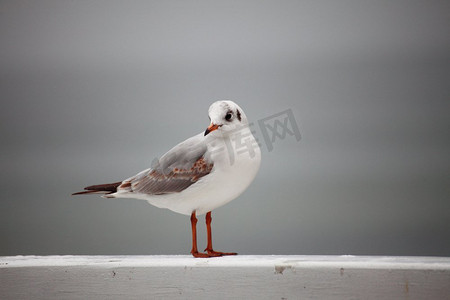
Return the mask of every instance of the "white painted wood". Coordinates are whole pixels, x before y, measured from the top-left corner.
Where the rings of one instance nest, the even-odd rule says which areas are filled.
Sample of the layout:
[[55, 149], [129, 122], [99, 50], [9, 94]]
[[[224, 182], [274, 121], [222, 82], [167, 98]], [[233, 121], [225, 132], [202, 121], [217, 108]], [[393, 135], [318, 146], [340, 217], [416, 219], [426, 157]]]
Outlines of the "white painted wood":
[[440, 299], [450, 299], [450, 258], [428, 257], [366, 257], [344, 256], [243, 256], [202, 259], [196, 259], [189, 256], [15, 256], [13, 257], [0, 257], [0, 299], [156, 299], [160, 298], [183, 299], [225, 299], [229, 298], [248, 299]]

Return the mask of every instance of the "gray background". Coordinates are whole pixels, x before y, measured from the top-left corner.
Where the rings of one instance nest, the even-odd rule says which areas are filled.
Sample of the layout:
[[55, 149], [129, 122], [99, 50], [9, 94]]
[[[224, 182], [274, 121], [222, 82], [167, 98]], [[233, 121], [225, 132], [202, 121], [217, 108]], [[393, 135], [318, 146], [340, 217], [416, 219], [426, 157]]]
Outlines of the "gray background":
[[[231, 98], [241, 105], [251, 120], [256, 121], [286, 109], [292, 109], [302, 134], [300, 143], [290, 136], [276, 141], [273, 152], [263, 148], [263, 162], [256, 180], [242, 196], [213, 213], [214, 248], [246, 254], [299, 254], [450, 255], [450, 134], [450, 38], [450, 2], [444, 1], [124, 1], [0, 1], [1, 186], [0, 215], [0, 255], [38, 254], [186, 254], [191, 250], [189, 217], [154, 207], [140, 200], [104, 199], [97, 196], [73, 197], [69, 195], [88, 185], [122, 180], [149, 166], [153, 159], [184, 139], [205, 129], [208, 124], [207, 110], [212, 101]], [[204, 227], [200, 226], [200, 248], [205, 245]]]

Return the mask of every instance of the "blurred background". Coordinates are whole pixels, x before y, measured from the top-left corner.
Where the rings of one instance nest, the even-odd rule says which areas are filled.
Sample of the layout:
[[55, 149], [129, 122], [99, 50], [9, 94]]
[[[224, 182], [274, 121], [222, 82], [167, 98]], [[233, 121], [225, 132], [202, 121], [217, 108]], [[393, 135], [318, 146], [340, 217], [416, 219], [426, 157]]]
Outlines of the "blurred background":
[[[182, 140], [205, 130], [209, 122], [206, 109], [216, 100], [229, 99], [236, 101], [255, 124], [260, 120], [290, 108], [303, 138], [299, 141], [289, 135], [274, 142], [272, 151], [268, 151], [259, 128], [255, 126], [264, 153], [260, 173], [246, 192], [237, 199], [213, 212], [214, 249], [246, 254], [321, 254], [450, 256], [450, 37], [450, 1], [100, 1], [0, 1], [0, 130], [1, 140], [0, 255], [97, 254], [189, 254], [191, 237], [189, 217], [154, 207], [141, 200], [105, 199], [95, 196], [74, 197], [69, 195], [88, 185], [122, 180], [150, 166], [151, 162]], [[202, 216], [199, 223], [199, 248], [207, 244]]]

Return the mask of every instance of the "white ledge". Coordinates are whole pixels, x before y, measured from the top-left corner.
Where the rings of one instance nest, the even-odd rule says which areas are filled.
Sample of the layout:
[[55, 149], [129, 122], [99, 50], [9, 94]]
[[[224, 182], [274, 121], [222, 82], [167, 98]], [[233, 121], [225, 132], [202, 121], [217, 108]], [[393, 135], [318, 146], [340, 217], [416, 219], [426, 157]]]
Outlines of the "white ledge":
[[392, 299], [406, 297], [413, 299], [448, 299], [450, 292], [450, 258], [440, 257], [387, 257], [365, 256], [250, 256], [246, 255], [204, 259], [184, 256], [20, 256], [0, 257], [0, 299], [66, 299], [81, 298], [90, 299], [177, 298], [236, 298], [257, 299], [324, 298], [331, 299], [354, 298]]
[[450, 270], [450, 258], [442, 257], [431, 257], [355, 256], [350, 255], [336, 256], [312, 256], [290, 255], [285, 256], [279, 255], [247, 255], [229, 256], [213, 258], [194, 258], [189, 255], [119, 256], [18, 256], [0, 257], [0, 268], [29, 267], [53, 267], [76, 266], [104, 267], [108, 268], [113, 267], [218, 267], [274, 267], [280, 265], [287, 265], [298, 268], [330, 268], [341, 267], [365, 269], [407, 269], [440, 270]]

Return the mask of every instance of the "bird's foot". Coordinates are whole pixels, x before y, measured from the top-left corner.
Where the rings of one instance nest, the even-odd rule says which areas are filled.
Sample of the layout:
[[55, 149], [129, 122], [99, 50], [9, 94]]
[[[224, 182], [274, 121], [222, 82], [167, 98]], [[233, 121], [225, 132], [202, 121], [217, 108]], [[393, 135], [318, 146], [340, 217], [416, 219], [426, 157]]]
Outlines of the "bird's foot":
[[210, 255], [206, 253], [202, 253], [197, 251], [198, 252], [191, 252], [192, 255], [196, 258], [207, 258], [211, 257]]
[[237, 255], [237, 253], [231, 252], [225, 252], [215, 251], [212, 249], [205, 249], [206, 252], [210, 255], [214, 257], [219, 256], [224, 256]]
[[218, 257], [232, 255], [237, 255], [237, 253], [227, 252], [220, 252], [212, 250], [205, 249], [206, 253], [198, 252], [191, 252], [192, 255], [196, 258], [203, 258]]

